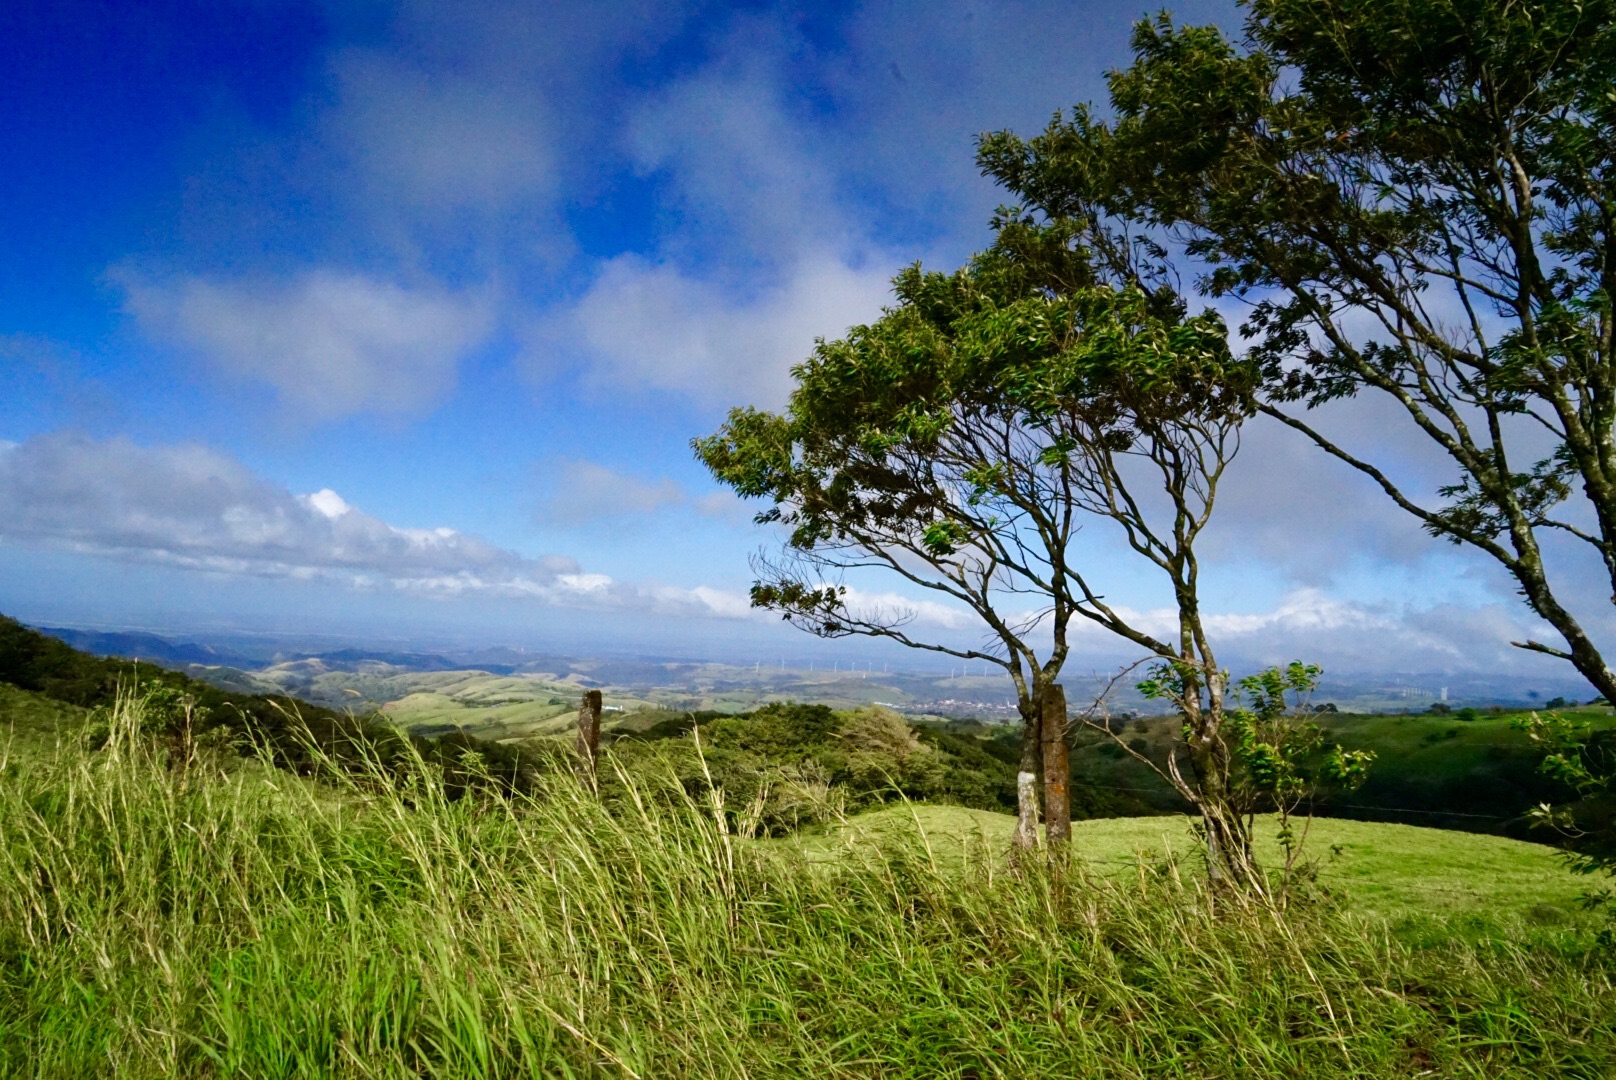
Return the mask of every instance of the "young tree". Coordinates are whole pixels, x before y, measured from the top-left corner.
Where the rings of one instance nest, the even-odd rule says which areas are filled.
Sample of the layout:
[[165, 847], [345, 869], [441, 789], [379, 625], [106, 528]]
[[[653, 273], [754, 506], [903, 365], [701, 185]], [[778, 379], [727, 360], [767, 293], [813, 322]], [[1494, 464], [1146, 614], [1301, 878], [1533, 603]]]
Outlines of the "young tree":
[[[997, 243], [952, 276], [907, 269], [895, 279], [896, 304], [878, 321], [818, 347], [794, 372], [797, 384], [784, 414], [735, 409], [720, 432], [693, 445], [715, 477], [743, 496], [773, 501], [757, 520], [788, 529], [781, 554], [759, 559], [753, 602], [816, 634], [881, 636], [908, 646], [1001, 665], [1015, 684], [1024, 734], [1017, 843], [1030, 846], [1036, 836], [1041, 717], [1069, 652], [1071, 619], [1086, 619], [1169, 663], [1180, 679], [1198, 798], [1208, 823], [1216, 873], [1228, 878], [1223, 853], [1250, 845], [1228, 830], [1228, 747], [1222, 736], [1225, 683], [1200, 617], [1195, 543], [1211, 516], [1219, 480], [1238, 447], [1240, 425], [1254, 411], [1261, 367], [1230, 356], [1224, 324], [1212, 313], [1187, 318], [1171, 290], [1149, 288], [1145, 275], [1112, 273], [1079, 222], [1004, 215], [996, 223]], [[1177, 634], [1158, 638], [1108, 602], [1072, 553], [1078, 530], [1096, 517], [1116, 524], [1129, 547], [1167, 576], [1178, 606]], [[975, 614], [987, 632], [983, 645], [969, 647], [919, 635], [911, 612], [868, 610], [842, 582], [845, 571], [879, 568]]]
[[[1535, 824], [1558, 832], [1569, 867], [1575, 872], [1616, 881], [1616, 730], [1595, 730], [1587, 720], [1556, 712], [1534, 713], [1516, 724], [1547, 752], [1541, 770], [1562, 783], [1576, 796], [1573, 802], [1562, 806], [1541, 805], [1529, 814]], [[1583, 899], [1587, 907], [1605, 909], [1613, 924], [1599, 934], [1605, 945], [1616, 946], [1616, 890], [1608, 886], [1591, 890]]]
[[[1254, 889], [1265, 885], [1251, 854], [1250, 841], [1256, 813], [1271, 812], [1276, 815], [1283, 860], [1277, 871], [1276, 891], [1282, 899], [1288, 883], [1307, 866], [1301, 858], [1312, 819], [1311, 803], [1326, 788], [1350, 792], [1362, 784], [1375, 754], [1367, 750], [1347, 751], [1339, 743], [1327, 746], [1323, 728], [1311, 718], [1316, 712], [1310, 701], [1322, 669], [1298, 661], [1281, 668], [1273, 666], [1239, 680], [1233, 687], [1220, 734], [1229, 756], [1224, 801], [1202, 815], [1205, 821], [1218, 812], [1231, 815], [1235, 824], [1224, 833], [1233, 843], [1222, 861], [1236, 864]], [[1087, 720], [1088, 725], [1109, 735], [1121, 748], [1160, 777], [1193, 804], [1204, 801], [1203, 791], [1184, 776], [1171, 749], [1163, 763], [1128, 743], [1104, 716]], [[1138, 688], [1150, 699], [1167, 700], [1184, 711], [1182, 678], [1172, 664], [1158, 663]], [[1302, 810], [1302, 827], [1298, 833], [1295, 817]]]
[[[1567, 600], [1572, 587], [1545, 566], [1544, 540], [1555, 534], [1598, 555], [1616, 602], [1616, 247], [1616, 95], [1616, 5], [1610, 0], [1247, 0], [1244, 38], [1235, 44], [1214, 28], [1177, 27], [1165, 16], [1138, 26], [1132, 66], [1111, 76], [1112, 124], [1081, 108], [1030, 141], [1003, 132], [982, 142], [981, 165], [1032, 205], [1056, 216], [1096, 207], [1204, 265], [1203, 291], [1248, 299], [1255, 358], [1289, 374], [1271, 384], [1261, 409], [1368, 477], [1434, 535], [1486, 552], [1512, 575], [1530, 607], [1559, 633], [1563, 643], [1518, 642], [1519, 647], [1568, 660], [1605, 697], [1616, 700], [1616, 676]], [[1455, 480], [1431, 499], [1398, 483], [1385, 460], [1325, 433], [1302, 409], [1361, 393], [1381, 396], [1453, 464]]]

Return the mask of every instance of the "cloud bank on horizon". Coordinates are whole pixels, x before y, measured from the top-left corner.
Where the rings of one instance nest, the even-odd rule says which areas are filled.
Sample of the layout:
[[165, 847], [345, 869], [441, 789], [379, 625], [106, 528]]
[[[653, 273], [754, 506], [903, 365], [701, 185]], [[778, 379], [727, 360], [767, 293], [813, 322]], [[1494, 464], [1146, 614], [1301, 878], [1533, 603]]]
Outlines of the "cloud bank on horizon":
[[[555, 608], [768, 622], [741, 593], [706, 587], [685, 588], [652, 582], [624, 582], [585, 568], [568, 555], [526, 556], [448, 527], [398, 527], [365, 513], [330, 489], [295, 495], [214, 449], [193, 443], [146, 448], [121, 437], [99, 440], [67, 431], [0, 445], [0, 504], [8, 508], [0, 542], [36, 545], [91, 556], [210, 574], [324, 582], [360, 593], [386, 591], [447, 600], [516, 599]], [[1479, 609], [1445, 605], [1421, 610], [1344, 602], [1309, 587], [1289, 591], [1270, 611], [1213, 614], [1207, 626], [1234, 655], [1258, 664], [1326, 654], [1344, 670], [1380, 669], [1396, 656], [1404, 670], [1495, 670], [1510, 660], [1509, 638], [1526, 635], [1529, 625], [1502, 603]], [[968, 612], [950, 605], [893, 592], [849, 586], [848, 600], [853, 607], [907, 618], [928, 634], [965, 642], [976, 629]], [[1101, 632], [1080, 623], [1073, 628], [1079, 653], [1115, 660], [1127, 655]], [[1152, 633], [1171, 635], [1177, 615], [1170, 607], [1144, 611], [1121, 607], [1120, 612]], [[668, 490], [638, 491], [647, 501], [629, 510], [638, 514], [656, 509]], [[598, 485], [608, 480], [592, 470], [584, 481]]]
[[299, 496], [262, 478], [216, 450], [195, 443], [146, 448], [122, 438], [97, 440], [73, 433], [54, 433], [0, 448], [0, 504], [8, 508], [0, 540], [228, 576], [321, 580], [359, 591], [382, 589], [442, 598], [511, 597], [574, 608], [610, 608], [688, 616], [747, 617], [747, 598], [713, 590], [626, 583], [583, 568], [574, 558], [558, 555], [528, 557], [448, 527], [413, 528], [393, 526], [356, 508], [330, 488]]
[[[441, 598], [443, 615], [497, 634], [503, 614], [477, 615], [485, 601], [523, 602], [563, 623], [603, 612], [731, 621], [754, 637], [791, 633], [747, 610], [748, 555], [769, 537], [691, 461], [688, 438], [714, 429], [729, 405], [779, 406], [813, 341], [880, 314], [891, 273], [910, 261], [953, 267], [983, 242], [999, 193], [974, 170], [972, 137], [992, 128], [1037, 129], [1056, 108], [1104, 97], [1104, 71], [1124, 63], [1135, 7], [1118, 2], [898, 0], [841, 10], [686, 3], [537, 5], [488, 0], [406, 0], [363, 7], [276, 0], [209, 14], [159, 7], [135, 21], [86, 0], [25, 7], [0, 49], [14, 80], [0, 112], [8, 152], [0, 304], [0, 547], [49, 551], [63, 589], [113, 564], [161, 568], [167, 583], [155, 600], [105, 596], [105, 621], [180, 620], [224, 580], [293, 581], [337, 591], [359, 609], [383, 594]], [[1265, 660], [1301, 657], [1361, 669], [1547, 670], [1507, 642], [1542, 632], [1499, 577], [1424, 536], [1357, 478], [1260, 423], [1254, 426], [1212, 539], [1217, 628], [1233, 653]], [[941, 633], [971, 634], [961, 614], [873, 579], [854, 583], [864, 603], [908, 610]], [[1113, 543], [1097, 540], [1090, 554], [1145, 618], [1162, 599]], [[1184, 21], [1237, 22], [1231, 2], [1198, 0], [1172, 6]], [[1398, 465], [1429, 489], [1448, 480], [1409, 442]], [[1347, 408], [1341, 428], [1386, 443], [1377, 415]], [[0, 581], [0, 611], [22, 593]]]

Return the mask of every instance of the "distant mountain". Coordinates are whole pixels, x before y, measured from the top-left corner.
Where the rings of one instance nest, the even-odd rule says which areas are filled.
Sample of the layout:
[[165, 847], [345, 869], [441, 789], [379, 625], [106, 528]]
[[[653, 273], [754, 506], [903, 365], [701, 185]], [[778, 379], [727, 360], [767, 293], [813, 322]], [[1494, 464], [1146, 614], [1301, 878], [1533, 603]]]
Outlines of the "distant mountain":
[[[441, 655], [391, 651], [380, 651], [355, 648], [346, 648], [338, 650], [315, 653], [301, 653], [296, 656], [296, 660], [318, 660], [333, 668], [340, 668], [363, 663], [379, 663], [418, 672], [463, 670], [467, 665], [453, 661]], [[501, 670], [483, 667], [497, 674], [509, 674], [510, 669]]]
[[250, 672], [229, 666], [190, 664], [175, 669], [186, 676], [231, 694], [240, 694], [276, 696], [286, 694], [286, 689], [270, 681], [262, 679]]
[[[78, 650], [98, 656], [143, 661], [182, 671], [192, 667], [224, 667], [245, 670], [257, 669], [276, 662], [318, 660], [333, 668], [347, 668], [366, 663], [380, 663], [412, 671], [428, 672], [465, 669], [468, 665], [438, 654], [350, 647], [327, 651], [301, 651], [290, 654], [250, 653], [229, 647], [169, 638], [150, 633], [134, 631], [107, 632], [59, 627], [37, 626], [31, 628], [56, 638]], [[478, 665], [496, 674], [510, 674], [515, 665]]]
[[[372, 647], [331, 638], [233, 634], [213, 638], [198, 631], [184, 639], [134, 631], [116, 632], [49, 627], [40, 630], [74, 647], [99, 656], [134, 659], [188, 674], [232, 693], [289, 693], [338, 708], [358, 706], [350, 691], [357, 682], [328, 678], [338, 672], [389, 678], [406, 672], [430, 675], [461, 671], [536, 678], [550, 683], [615, 688], [664, 703], [723, 698], [725, 709], [740, 710], [771, 700], [842, 702], [880, 701], [912, 713], [1015, 720], [1013, 685], [1004, 676], [958, 670], [949, 673], [906, 670], [900, 662], [878, 673], [867, 663], [793, 666], [645, 655], [568, 656], [507, 646], [426, 646], [412, 651], [410, 641], [383, 641]], [[1473, 672], [1381, 673], [1328, 671], [1313, 700], [1332, 703], [1345, 713], [1423, 712], [1434, 705], [1531, 707], [1554, 698], [1585, 701], [1593, 691], [1578, 679], [1556, 670], [1525, 678], [1515, 674]], [[1110, 684], [1115, 668], [1084, 673], [1082, 660], [1072, 661], [1063, 680], [1070, 701], [1079, 709]], [[1146, 714], [1162, 706], [1143, 699], [1131, 684], [1113, 688], [1113, 711]], [[377, 707], [389, 700], [366, 693], [362, 700]]]
[[78, 650], [98, 656], [144, 661], [175, 669], [183, 669], [191, 665], [245, 668], [259, 666], [260, 659], [232, 650], [188, 641], [174, 641], [154, 634], [139, 632], [105, 632], [41, 626], [34, 629], [58, 639]]

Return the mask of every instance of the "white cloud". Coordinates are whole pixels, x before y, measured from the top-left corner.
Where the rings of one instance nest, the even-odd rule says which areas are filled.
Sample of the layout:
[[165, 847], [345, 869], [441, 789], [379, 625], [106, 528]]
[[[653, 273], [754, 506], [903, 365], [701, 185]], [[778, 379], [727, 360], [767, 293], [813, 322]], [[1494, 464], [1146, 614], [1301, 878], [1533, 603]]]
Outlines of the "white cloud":
[[539, 515], [542, 520], [558, 524], [611, 517], [644, 516], [668, 507], [684, 504], [688, 498], [682, 487], [670, 478], [648, 480], [624, 474], [595, 462], [579, 460], [563, 460], [556, 463], [551, 471], [548, 495], [543, 502]]
[[147, 333], [193, 352], [212, 368], [235, 379], [269, 384], [288, 406], [318, 420], [363, 411], [402, 413], [418, 411], [449, 393], [455, 382], [458, 364], [487, 337], [491, 319], [484, 303], [475, 296], [430, 286], [408, 287], [359, 275], [316, 270], [282, 283], [212, 280], [196, 276], [155, 283], [127, 273], [117, 275], [126, 292], [126, 308]]
[[[1404, 603], [1362, 603], [1303, 587], [1287, 594], [1268, 611], [1209, 613], [1205, 627], [1221, 663], [1239, 670], [1298, 660], [1322, 663], [1333, 672], [1466, 672], [1495, 674], [1537, 672], [1562, 666], [1515, 648], [1510, 642], [1528, 639], [1555, 640], [1554, 631], [1517, 604], [1500, 603], [1476, 605]], [[1177, 611], [1165, 608], [1140, 611], [1118, 606], [1117, 613], [1147, 632], [1171, 640], [1177, 633]], [[1098, 627], [1074, 620], [1076, 650], [1113, 657], [1128, 651], [1117, 639]]]
[[[1205, 554], [1228, 560], [1253, 559], [1272, 566], [1300, 585], [1324, 585], [1364, 561], [1411, 566], [1434, 557], [1450, 557], [1450, 548], [1424, 533], [1416, 519], [1395, 505], [1373, 481], [1318, 449], [1306, 438], [1261, 415], [1246, 423], [1240, 451], [1222, 480], [1213, 521], [1204, 543]], [[1438, 505], [1434, 490], [1454, 477], [1425, 445], [1410, 441], [1406, 424], [1381, 400], [1364, 399], [1332, 404], [1306, 417], [1360, 453], [1366, 453], [1426, 505]]]
[[846, 586], [843, 598], [848, 610], [858, 617], [878, 622], [888, 621], [911, 620], [920, 626], [948, 631], [967, 630], [980, 625], [975, 614], [956, 604], [929, 599], [918, 599], [892, 592], [867, 591], [853, 586]]
[[706, 517], [750, 522], [756, 511], [726, 489], [718, 488], [698, 494], [668, 476], [654, 479], [627, 474], [597, 462], [561, 458], [544, 466], [540, 483], [543, 492], [534, 518], [548, 527], [593, 524], [603, 520], [644, 518], [671, 509], [689, 510]]
[[787, 69], [790, 41], [765, 19], [741, 17], [710, 64], [640, 101], [629, 115], [625, 133], [626, 152], [635, 167], [664, 180], [668, 203], [678, 208], [682, 229], [664, 239], [664, 248], [687, 258], [718, 254], [726, 260], [770, 267], [789, 261], [806, 251], [853, 251], [867, 244], [866, 234], [838, 192], [836, 165], [821, 145], [828, 135], [792, 105]]
[[543, 371], [582, 362], [586, 383], [603, 390], [677, 394], [700, 407], [752, 404], [778, 408], [788, 395], [791, 367], [807, 358], [817, 337], [837, 338], [850, 326], [876, 318], [890, 295], [890, 278], [902, 261], [874, 240], [857, 200], [842, 190], [833, 155], [824, 149], [839, 136], [811, 118], [791, 77], [789, 58], [800, 44], [779, 19], [746, 14], [728, 22], [709, 63], [645, 96], [628, 110], [622, 146], [631, 164], [656, 181], [661, 201], [679, 228], [653, 237], [642, 250], [602, 261], [584, 293], [540, 322], [528, 348], [531, 365]]
[[599, 388], [641, 394], [672, 391], [705, 406], [754, 404], [769, 407], [782, 406], [791, 387], [790, 367], [807, 359], [816, 337], [837, 337], [849, 326], [876, 318], [889, 294], [890, 266], [855, 268], [832, 256], [811, 256], [789, 270], [780, 286], [749, 296], [688, 274], [671, 265], [623, 255], [608, 262], [593, 285], [571, 309], [541, 325], [528, 349], [534, 363], [553, 367], [557, 355], [580, 354], [589, 363], [587, 379]]
[[358, 589], [386, 589], [432, 596], [503, 596], [528, 598], [550, 604], [693, 616], [745, 617], [745, 598], [712, 589], [628, 583], [582, 569], [572, 558], [556, 555], [528, 557], [450, 528], [400, 528], [364, 513], [330, 489], [299, 496], [259, 477], [228, 456], [196, 444], [145, 448], [125, 439], [98, 440], [58, 432], [0, 449], [0, 541], [231, 575], [323, 581]]
[[324, 121], [333, 150], [347, 162], [361, 192], [392, 210], [415, 208], [436, 211], [464, 207], [493, 210], [525, 198], [549, 195], [555, 179], [542, 95], [518, 95], [495, 83], [438, 73], [430, 74], [400, 58], [371, 50], [352, 50], [334, 61], [337, 104]]

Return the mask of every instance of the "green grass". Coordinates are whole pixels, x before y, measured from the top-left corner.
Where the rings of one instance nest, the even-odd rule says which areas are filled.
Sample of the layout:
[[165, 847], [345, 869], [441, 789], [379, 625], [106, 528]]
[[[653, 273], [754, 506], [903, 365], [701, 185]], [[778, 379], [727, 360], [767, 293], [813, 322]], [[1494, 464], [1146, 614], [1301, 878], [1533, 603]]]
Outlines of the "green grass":
[[[335, 775], [321, 782], [206, 757], [180, 764], [140, 740], [126, 706], [99, 752], [65, 740], [59, 752], [14, 755], [0, 790], [0, 1076], [9, 1077], [1037, 1077], [1609, 1077], [1616, 1068], [1616, 969], [1576, 919], [1544, 926], [1501, 901], [1478, 915], [1430, 914], [1415, 928], [1358, 906], [1365, 889], [1344, 877], [1345, 904], [1295, 905], [1284, 913], [1213, 904], [1192, 873], [1167, 873], [1129, 849], [1184, 839], [1181, 824], [1157, 819], [1086, 826], [1096, 871], [1013, 865], [995, 848], [1001, 817], [917, 807], [931, 846], [898, 809], [855, 822], [832, 858], [735, 836], [728, 816], [654, 777], [639, 778], [608, 806], [570, 775], [553, 776], [532, 798], [447, 800], [427, 767], [410, 777]], [[1422, 832], [1347, 858], [1381, 860], [1411, 878]], [[949, 825], [982, 829], [987, 839], [943, 860], [937, 844]]]
[[563, 733], [575, 722], [576, 704], [552, 704], [553, 696], [546, 694], [537, 700], [509, 701], [492, 704], [462, 701], [439, 692], [416, 692], [387, 704], [382, 711], [387, 719], [402, 729], [429, 736], [459, 729], [484, 739], [502, 740]]
[[[1319, 818], [1310, 824], [1305, 851], [1317, 868], [1317, 883], [1354, 912], [1391, 917], [1434, 914], [1519, 918], [1551, 924], [1574, 920], [1588, 881], [1568, 873], [1554, 848], [1507, 838], [1393, 824]], [[973, 848], [991, 853], [1007, 852], [1015, 820], [1011, 815], [957, 807], [918, 804], [892, 807], [852, 818], [844, 826], [777, 842], [820, 860], [843, 858], [845, 848], [911, 832], [923, 836], [940, 858], [959, 861]], [[1101, 819], [1073, 822], [1072, 853], [1092, 871], [1110, 879], [1126, 879], [1175, 857], [1194, 865], [1195, 840], [1190, 817], [1172, 816]], [[1276, 839], [1277, 824], [1271, 816], [1258, 818], [1255, 829], [1260, 859], [1275, 866], [1283, 858]]]
[[85, 710], [0, 681], [0, 752], [9, 744], [30, 748], [54, 744], [60, 734], [73, 730], [88, 715]]

